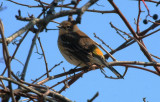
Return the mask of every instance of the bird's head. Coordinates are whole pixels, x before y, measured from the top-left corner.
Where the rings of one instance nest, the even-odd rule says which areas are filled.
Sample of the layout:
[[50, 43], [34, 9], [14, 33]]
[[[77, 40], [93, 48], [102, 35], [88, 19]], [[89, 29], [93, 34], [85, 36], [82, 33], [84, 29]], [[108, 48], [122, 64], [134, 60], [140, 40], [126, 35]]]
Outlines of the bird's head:
[[63, 21], [62, 24], [61, 22], [59, 26], [57, 26], [61, 32], [66, 32], [64, 33], [69, 32], [74, 32], [78, 30], [79, 30], [79, 29], [76, 24], [71, 23], [73, 22], [67, 21]]

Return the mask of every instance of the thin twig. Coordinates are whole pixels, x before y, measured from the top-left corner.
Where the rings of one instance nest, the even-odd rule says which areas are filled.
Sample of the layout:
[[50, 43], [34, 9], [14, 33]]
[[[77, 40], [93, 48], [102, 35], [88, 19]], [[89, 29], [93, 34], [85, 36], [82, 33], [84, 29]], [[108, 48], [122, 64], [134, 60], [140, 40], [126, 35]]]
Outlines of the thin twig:
[[112, 59], [113, 61], [117, 61], [108, 51], [103, 48], [100, 44], [96, 43], [99, 47], [105, 51]]
[[47, 77], [49, 77], [48, 65], [45, 55], [42, 44], [41, 45], [40, 37], [38, 37], [38, 40], [42, 51], [45, 63], [46, 67]]
[[160, 23], [151, 21], [152, 20], [149, 20], [147, 21], [157, 25], [160, 25]]
[[[62, 63], [64, 62], [62, 60], [61, 62], [53, 66], [49, 71], [50, 72], [55, 68], [61, 64]], [[48, 74], [46, 73], [44, 74], [32, 82], [32, 84], [36, 82], [40, 79], [46, 75]]]
[[41, 30], [40, 28], [33, 38], [31, 46], [26, 60], [25, 65], [22, 72], [21, 76], [21, 80], [25, 80], [25, 77], [28, 65], [29, 61], [33, 51], [34, 46], [36, 42], [36, 40]]
[[[68, 81], [69, 80], [66, 80], [65, 82], [64, 80], [65, 87], [68, 88], [69, 88]], [[66, 72], [65, 68], [63, 67], [64, 72]], [[67, 79], [68, 79], [68, 75], [66, 75], [66, 79]]]
[[156, 56], [152, 54], [150, 55], [160, 60], [160, 57]]
[[[75, 75], [75, 77], [68, 82], [69, 87], [71, 85], [81, 77], [85, 72], [83, 71]], [[60, 93], [66, 89], [65, 85], [59, 92]]]
[[130, 65], [119, 65], [122, 66], [126, 66], [132, 68], [140, 69], [145, 71], [150, 72], [156, 75], [160, 76], [160, 74], [156, 71], [151, 70], [146, 68], [136, 66]]
[[156, 24], [156, 23], [160, 23], [160, 20], [155, 21], [157, 22], [152, 24], [152, 25], [143, 31], [139, 33], [139, 36], [143, 36], [148, 33], [146, 32], [150, 32], [149, 31], [154, 29], [160, 25]]
[[29, 7], [29, 8], [34, 7], [43, 7], [41, 6], [33, 6], [20, 3], [10, 0], [6, 0], [9, 1], [18, 5]]
[[[160, 3], [158, 1], [148, 0], [143, 0], [146, 2], [158, 3]], [[141, 0], [132, 0], [135, 1], [143, 1]]]
[[25, 38], [29, 32], [29, 29], [24, 35], [22, 38], [22, 40], [21, 38], [19, 43], [18, 43], [16, 48], [11, 58], [11, 60], [14, 58], [22, 42]]
[[45, 17], [45, 13], [46, 9], [42, 2], [40, 1], [42, 0], [38, 0], [38, 1], [42, 7], [42, 12], [44, 15], [44, 19]]
[[92, 102], [99, 96], [99, 92], [98, 92], [89, 100], [86, 101], [88, 102]]
[[45, 87], [35, 84], [28, 83], [24, 81], [19, 79], [13, 72], [11, 72], [12, 76], [19, 82], [27, 85], [39, 88], [45, 88]]
[[54, 79], [54, 76], [50, 76], [45, 79], [37, 83], [39, 85], [41, 85], [50, 80]]
[[114, 50], [108, 45], [100, 38], [95, 34], [97, 33], [93, 33], [95, 38], [96, 38], [102, 42], [102, 44], [103, 44], [108, 47], [112, 52]]
[[18, 62], [24, 66], [24, 64], [19, 60], [14, 57], [14, 60], [18, 61]]
[[148, 34], [141, 37], [140, 38], [142, 39], [154, 34], [156, 34], [156, 32], [160, 31], [160, 29], [158, 29]]
[[121, 36], [123, 39], [127, 41], [127, 40], [117, 29], [117, 34]]
[[112, 22], [110, 22], [111, 27], [115, 29], [120, 36], [127, 41], [128, 41], [125, 37], [120, 34], [119, 31], [125, 34], [126, 32], [123, 31], [119, 29], [112, 24]]
[[139, 24], [141, 12], [141, 7], [140, 0], [138, 2], [138, 4], [139, 10], [137, 20], [137, 25], [136, 23], [137, 29], [137, 30], [138, 35], [140, 31]]
[[123, 74], [123, 78], [125, 76], [128, 70], [128, 67], [126, 67], [124, 73]]

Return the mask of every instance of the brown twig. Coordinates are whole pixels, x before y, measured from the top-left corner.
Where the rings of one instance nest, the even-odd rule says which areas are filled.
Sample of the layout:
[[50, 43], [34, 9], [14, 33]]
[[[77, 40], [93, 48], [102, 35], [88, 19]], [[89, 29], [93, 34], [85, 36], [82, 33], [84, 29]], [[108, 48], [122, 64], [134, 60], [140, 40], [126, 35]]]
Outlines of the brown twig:
[[142, 39], [154, 34], [159, 31], [160, 31], [160, 29], [158, 29], [146, 35], [140, 37], [140, 39]]
[[157, 20], [156, 23], [154, 23], [148, 28], [143, 31], [139, 33], [139, 36], [143, 36], [144, 35], [148, 33], [146, 32], [150, 32], [149, 31], [154, 29], [160, 25], [156, 24], [157, 23], [160, 23], [160, 20]]
[[79, 23], [81, 22], [81, 17], [86, 10], [91, 6], [99, 0], [92, 0], [88, 1], [84, 6], [83, 5], [81, 9], [78, 9], [78, 15], [76, 19], [76, 22]]
[[97, 33], [93, 33], [95, 38], [96, 38], [102, 42], [102, 44], [103, 44], [108, 47], [112, 52], [114, 50], [108, 45], [100, 38], [95, 34]]
[[[51, 71], [62, 63], [64, 62], [62, 60], [61, 62], [53, 66], [48, 72], [52, 72]], [[40, 79], [46, 75], [48, 74], [46, 73], [44, 74], [32, 82], [32, 84], [36, 82]]]
[[[38, 99], [38, 96], [36, 95], [31, 94], [27, 93], [22, 93], [21, 90], [14, 90], [14, 92], [15, 96], [19, 96], [20, 95], [24, 97], [28, 97], [34, 99]], [[5, 95], [11, 93], [9, 92], [11, 91], [7, 90], [0, 89], [1, 96], [4, 92]]]
[[9, 1], [18, 5], [25, 6], [30, 8], [35, 7], [43, 7], [40, 5], [36, 6], [28, 5], [16, 2], [11, 0], [6, 0]]
[[23, 84], [24, 84], [35, 87], [40, 88], [46, 88], [41, 86], [40, 85], [28, 83], [24, 81], [19, 79], [13, 72], [11, 72], [12, 76], [19, 82]]
[[1, 83], [3, 88], [6, 89], [5, 84], [4, 86], [3, 80], [0, 80]]
[[29, 87], [22, 84], [21, 83], [10, 78], [5, 78], [7, 77], [0, 76], [0, 79], [6, 80], [10, 82], [14, 83], [21, 86], [22, 87], [32, 92], [38, 94], [36, 95], [40, 95], [42, 94], [37, 91]]
[[[69, 88], [68, 84], [68, 80], [67, 80], [65, 81], [64, 82], [65, 86], [68, 88]], [[66, 72], [65, 68], [63, 67], [64, 72]], [[68, 79], [68, 75], [66, 75], [66, 79]]]
[[138, 35], [140, 31], [139, 24], [141, 12], [141, 7], [140, 0], [138, 2], [138, 4], [139, 10], [137, 20], [137, 25], [136, 23], [137, 29], [137, 30]]
[[160, 60], [160, 57], [156, 56], [152, 54], [150, 55]]
[[[158, 1], [148, 0], [143, 0], [147, 2], [158, 3]], [[135, 1], [143, 1], [141, 0], [132, 0]]]
[[[102, 14], [109, 13], [116, 13], [115, 10], [106, 11], [96, 10], [92, 9], [94, 10], [87, 9], [89, 10], [85, 10], [89, 12], [102, 13]], [[55, 7], [62, 7], [67, 8], [74, 9], [74, 7], [62, 5], [58, 5]], [[80, 8], [75, 8], [78, 9]]]
[[45, 14], [46, 8], [45, 7], [41, 1], [42, 0], [38, 0], [38, 1], [42, 7], [42, 12], [44, 16], [43, 16], [45, 19]]
[[[85, 73], [87, 73], [83, 71], [75, 75], [75, 77], [68, 82], [69, 87], [71, 85], [76, 81]], [[66, 89], [65, 85], [58, 93], [60, 93]]]
[[141, 67], [130, 65], [122, 64], [124, 65], [118, 65], [121, 66], [126, 66], [126, 67], [139, 69], [149, 72], [150, 72], [159, 76], [160, 76], [160, 74], [155, 71]]
[[144, 0], [142, 0], [142, 1], [145, 6], [147, 10], [148, 14], [146, 17], [149, 16], [151, 17], [150, 12], [147, 5], [146, 4]]
[[2, 77], [4, 75], [7, 69], [7, 66], [3, 71], [1, 75]]
[[[115, 49], [109, 53], [113, 54], [116, 53], [116, 52], [121, 50], [133, 44], [134, 42], [135, 44], [135, 40], [134, 40], [130, 38], [131, 39], [129, 39], [125, 42], [123, 43]], [[107, 53], [105, 56], [104, 54], [105, 58], [106, 58], [110, 57], [109, 56]]]
[[120, 34], [119, 31], [125, 34], [127, 33], [119, 29], [112, 24], [112, 22], [110, 22], [111, 27], [115, 29], [120, 36], [127, 41], [128, 41], [125, 37]]
[[113, 66], [117, 65], [126, 64], [139, 65], [148, 66], [152, 66], [157, 65], [155, 66], [160, 66], [160, 63], [149, 62], [145, 62], [135, 61], [115, 61], [113, 62], [108, 62], [110, 66], [111, 64]]
[[113, 7], [116, 11], [117, 13], [121, 18], [128, 28], [135, 38], [138, 39], [139, 38], [136, 33], [131, 26], [125, 17], [121, 12], [114, 2], [112, 1], [114, 0], [108, 0], [109, 2]]
[[49, 89], [53, 89], [52, 88], [57, 86], [58, 85], [67, 81], [68, 84], [68, 80], [74, 78], [76, 76], [74, 75], [69, 77], [68, 77], [65, 79], [61, 81], [56, 83], [56, 84], [51, 86]]
[[124, 73], [123, 74], [123, 78], [125, 76], [128, 70], [128, 67], [126, 67]]
[[[54, 91], [49, 91], [51, 92], [47, 95], [51, 97], [52, 97], [52, 101], [54, 98], [59, 100], [61, 102], [74, 102], [70, 100], [64, 96]], [[49, 89], [43, 89], [39, 88], [37, 89], [36, 87], [36, 90], [42, 93], [44, 93]], [[57, 102], [57, 100], [55, 101]]]
[[86, 101], [88, 102], [92, 102], [99, 96], [99, 92], [98, 92], [89, 100]]
[[[10, 64], [11, 60], [8, 49], [6, 40], [4, 34], [4, 27], [2, 22], [0, 19], [0, 32], [2, 39], [3, 44], [2, 42], [3, 48], [3, 56], [5, 60], [6, 67], [8, 70], [8, 77], [11, 78], [11, 68]], [[14, 97], [14, 94], [12, 89], [12, 85], [10, 81], [9, 83], [8, 81], [9, 87], [11, 91], [10, 96], [11, 94], [12, 100], [13, 102], [17, 102], [16, 101]]]
[[96, 43], [99, 47], [107, 53], [113, 60], [113, 61], [117, 61], [108, 51], [103, 48], [100, 44]]
[[40, 37], [38, 37], [38, 40], [42, 51], [45, 63], [46, 67], [47, 78], [48, 77], [49, 77], [48, 65], [45, 55], [42, 44], [41, 45]]
[[29, 29], [25, 34], [17, 45], [17, 46], [11, 58], [11, 60], [14, 58], [22, 42], [25, 38], [29, 32]]
[[118, 31], [117, 30], [117, 34], [121, 36], [123, 39], [127, 41], [127, 39]]
[[152, 20], [149, 20], [147, 21], [157, 25], [160, 25], [160, 23], [151, 21]]
[[50, 80], [54, 79], [54, 76], [50, 76], [45, 79], [37, 83], [39, 85], [41, 85]]

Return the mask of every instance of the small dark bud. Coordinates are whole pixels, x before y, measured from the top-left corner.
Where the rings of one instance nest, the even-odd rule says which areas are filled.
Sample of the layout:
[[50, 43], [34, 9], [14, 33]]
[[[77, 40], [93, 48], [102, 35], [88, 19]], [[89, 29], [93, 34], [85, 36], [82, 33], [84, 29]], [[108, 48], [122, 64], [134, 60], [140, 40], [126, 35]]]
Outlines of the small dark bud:
[[71, 3], [72, 4], [74, 5], [78, 3], [74, 0], [72, 0]]
[[157, 20], [158, 19], [158, 15], [156, 14], [154, 14], [153, 17], [154, 20]]
[[144, 24], [148, 24], [148, 23], [147, 19], [144, 19], [143, 22]]
[[18, 13], [20, 17], [21, 15], [21, 10], [19, 8]]
[[48, 14], [52, 14], [52, 12], [50, 10], [46, 13]]
[[57, 6], [57, 3], [53, 3], [54, 6]]

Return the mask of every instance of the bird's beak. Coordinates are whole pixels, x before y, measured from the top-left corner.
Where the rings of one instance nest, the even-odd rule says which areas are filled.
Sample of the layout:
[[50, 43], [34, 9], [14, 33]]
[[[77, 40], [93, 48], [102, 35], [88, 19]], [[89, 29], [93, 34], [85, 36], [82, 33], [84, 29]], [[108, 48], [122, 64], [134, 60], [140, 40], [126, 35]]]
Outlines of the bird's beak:
[[60, 24], [59, 26], [56, 27], [61, 28]]

